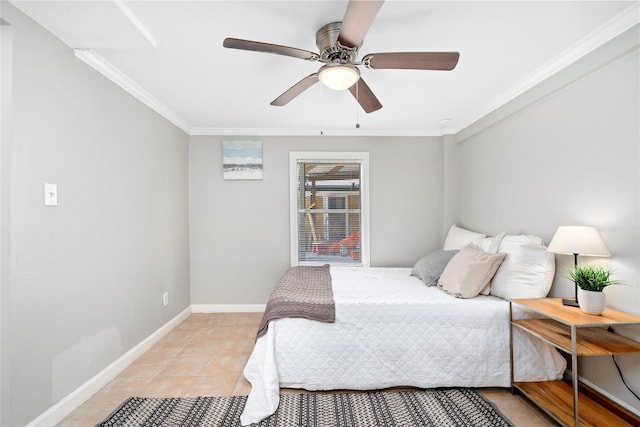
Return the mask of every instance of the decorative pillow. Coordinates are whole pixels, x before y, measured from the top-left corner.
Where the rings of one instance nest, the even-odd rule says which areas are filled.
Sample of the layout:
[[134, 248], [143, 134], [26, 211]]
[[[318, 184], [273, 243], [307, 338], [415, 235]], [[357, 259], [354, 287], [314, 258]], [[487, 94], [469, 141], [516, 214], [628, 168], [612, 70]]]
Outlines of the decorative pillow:
[[443, 250], [458, 250], [468, 245], [473, 243], [478, 244], [487, 235], [475, 232], [458, 227], [454, 223], [450, 228], [444, 243]]
[[447, 251], [443, 250], [436, 250], [417, 261], [412, 270], [411, 275], [419, 278], [428, 286], [435, 285], [442, 272], [450, 260], [459, 250], [451, 250]]
[[542, 239], [536, 236], [520, 235], [516, 236], [505, 236], [500, 246], [500, 251], [507, 254], [506, 258], [495, 275], [491, 283], [491, 294], [507, 300], [523, 298], [542, 298], [547, 296], [552, 285], [555, 273], [555, 259], [554, 254], [547, 252]]
[[448, 263], [438, 281], [438, 287], [450, 294], [459, 298], [472, 298], [476, 296], [483, 290], [493, 277], [505, 257], [503, 253], [491, 254], [483, 251], [472, 244], [461, 249]]

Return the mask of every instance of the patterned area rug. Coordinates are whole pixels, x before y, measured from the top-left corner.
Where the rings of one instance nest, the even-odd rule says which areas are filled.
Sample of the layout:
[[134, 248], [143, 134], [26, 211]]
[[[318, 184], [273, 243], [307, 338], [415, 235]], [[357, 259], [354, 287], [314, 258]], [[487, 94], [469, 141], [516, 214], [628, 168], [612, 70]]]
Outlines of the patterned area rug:
[[[375, 392], [324, 394], [284, 394], [280, 396], [280, 406], [276, 413], [256, 425], [261, 427], [322, 426], [376, 427], [383, 426], [471, 426], [513, 426], [499, 411], [478, 392], [472, 389], [431, 389], [410, 392]], [[228, 397], [164, 398], [146, 398], [132, 397], [127, 400], [99, 426], [240, 426], [239, 418], [246, 400], [244, 396]]]

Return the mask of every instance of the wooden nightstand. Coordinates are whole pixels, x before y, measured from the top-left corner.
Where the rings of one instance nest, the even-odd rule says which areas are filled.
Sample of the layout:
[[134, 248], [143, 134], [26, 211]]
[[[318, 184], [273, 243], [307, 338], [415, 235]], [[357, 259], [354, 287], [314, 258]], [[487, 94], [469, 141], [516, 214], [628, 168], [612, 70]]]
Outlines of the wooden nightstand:
[[[608, 308], [604, 312], [601, 316], [586, 314], [577, 307], [563, 306], [560, 298], [543, 298], [541, 299], [519, 299], [511, 301], [511, 328], [516, 327], [551, 344], [571, 357], [571, 382], [562, 380], [539, 382], [512, 382], [513, 387], [520, 391], [534, 403], [563, 425], [610, 426], [640, 426], [640, 417], [608, 400], [578, 381], [578, 357], [640, 353], [640, 343], [615, 334], [606, 327], [635, 324], [640, 325], [640, 317]], [[536, 318], [526, 319], [514, 319], [513, 315], [515, 307], [537, 314]], [[513, 379], [513, 347], [511, 358]]]

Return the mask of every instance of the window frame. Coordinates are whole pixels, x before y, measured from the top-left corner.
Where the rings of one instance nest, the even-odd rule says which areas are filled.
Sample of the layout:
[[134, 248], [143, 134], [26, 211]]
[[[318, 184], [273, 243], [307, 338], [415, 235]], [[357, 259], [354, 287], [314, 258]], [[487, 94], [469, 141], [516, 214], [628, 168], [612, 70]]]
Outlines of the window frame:
[[360, 264], [349, 264], [353, 266], [370, 267], [370, 246], [369, 207], [369, 152], [290, 152], [289, 170], [290, 174], [290, 186], [289, 190], [290, 200], [290, 266], [305, 265], [314, 265], [319, 263], [305, 262], [300, 262], [298, 258], [298, 193], [298, 163], [302, 161], [306, 162], [325, 163], [356, 162], [360, 163], [360, 218], [361, 222], [360, 249]]

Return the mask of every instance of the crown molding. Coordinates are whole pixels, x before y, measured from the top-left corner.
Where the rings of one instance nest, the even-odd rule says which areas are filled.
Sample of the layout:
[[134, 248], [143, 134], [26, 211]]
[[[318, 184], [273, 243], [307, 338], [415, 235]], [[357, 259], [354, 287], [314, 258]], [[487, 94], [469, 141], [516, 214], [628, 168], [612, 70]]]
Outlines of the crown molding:
[[559, 72], [631, 28], [640, 22], [640, 2], [635, 2], [592, 33], [558, 55], [548, 63], [508, 90], [494, 98], [482, 107], [464, 118], [458, 120], [453, 133], [457, 133], [511, 101], [555, 74]]
[[79, 49], [74, 49], [75, 56], [99, 72], [126, 91], [188, 134], [190, 133], [190, 125], [177, 114], [110, 63], [91, 49]]
[[442, 136], [442, 132], [428, 129], [417, 129], [413, 130], [399, 129], [368, 129], [364, 128], [344, 129], [323, 129], [322, 131], [318, 128], [283, 128], [279, 129], [275, 128], [192, 128], [189, 134], [192, 136]]

